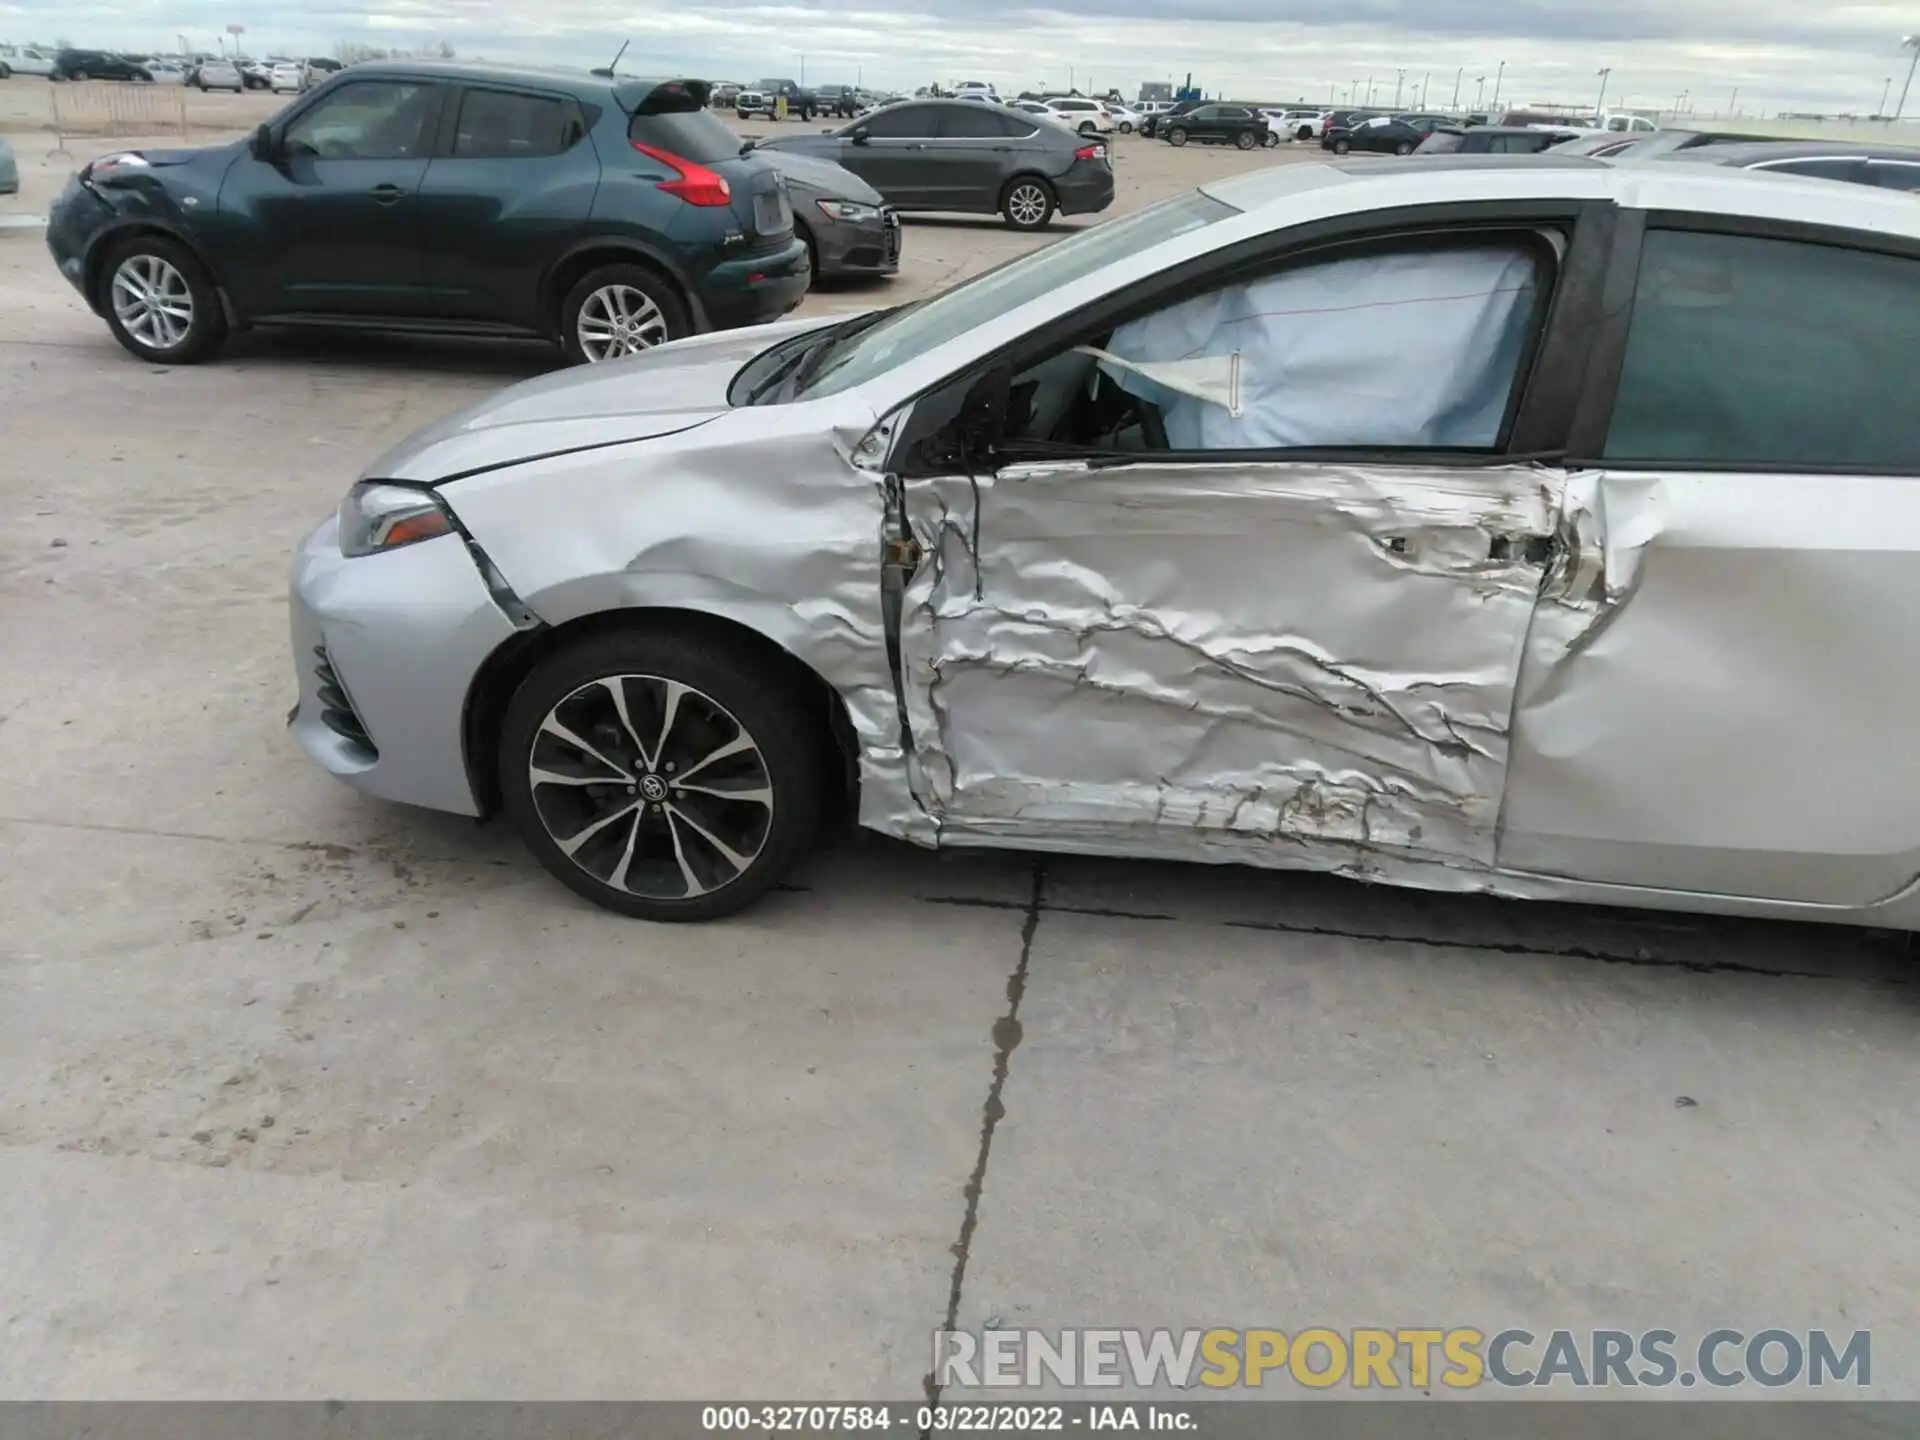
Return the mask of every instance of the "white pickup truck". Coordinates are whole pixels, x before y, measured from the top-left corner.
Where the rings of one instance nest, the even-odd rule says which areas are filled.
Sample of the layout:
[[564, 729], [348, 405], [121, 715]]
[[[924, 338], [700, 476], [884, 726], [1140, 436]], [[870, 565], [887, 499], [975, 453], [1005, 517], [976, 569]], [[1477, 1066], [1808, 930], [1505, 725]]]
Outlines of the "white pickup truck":
[[1655, 133], [1660, 128], [1655, 122], [1643, 116], [1622, 112], [1603, 111], [1591, 120], [1534, 121], [1527, 123], [1526, 128], [1536, 130], [1562, 131], [1571, 134], [1625, 133]]
[[0, 80], [14, 74], [50, 77], [54, 68], [55, 51], [32, 46], [0, 45]]

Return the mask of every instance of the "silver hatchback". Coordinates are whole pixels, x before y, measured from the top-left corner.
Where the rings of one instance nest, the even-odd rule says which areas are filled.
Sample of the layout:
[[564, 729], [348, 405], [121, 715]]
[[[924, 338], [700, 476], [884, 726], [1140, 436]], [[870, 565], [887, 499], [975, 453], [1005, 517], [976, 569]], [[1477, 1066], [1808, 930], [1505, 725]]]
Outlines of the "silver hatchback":
[[1535, 156], [1272, 168], [1222, 182], [1061, 241], [915, 305], [690, 339], [617, 363], [531, 381], [433, 426], [379, 459], [299, 553], [292, 594], [297, 737], [316, 762], [369, 794], [469, 815], [504, 810], [551, 872], [598, 904], [661, 921], [723, 915], [766, 891], [809, 847], [826, 794], [847, 787], [866, 827], [930, 847], [1010, 847], [1302, 868], [1433, 889], [1920, 927], [1920, 769], [1909, 758], [1920, 668], [1906, 662], [1920, 608], [1920, 412], [1910, 390], [1920, 339], [1920, 213], [1906, 196], [1742, 172]]

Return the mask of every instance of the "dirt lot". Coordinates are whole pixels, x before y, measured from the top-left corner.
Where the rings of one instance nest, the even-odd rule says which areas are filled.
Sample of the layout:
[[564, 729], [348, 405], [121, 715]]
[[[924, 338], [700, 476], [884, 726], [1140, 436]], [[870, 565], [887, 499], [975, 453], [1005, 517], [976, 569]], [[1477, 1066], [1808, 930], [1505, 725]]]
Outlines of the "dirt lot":
[[[62, 283], [32, 232], [0, 238], [0, 1143], [0, 1396], [915, 1397], [937, 1325], [1475, 1326], [1873, 1330], [1875, 1392], [1920, 1396], [1920, 1235], [1913, 1224], [1915, 975], [1895, 946], [1845, 932], [1462, 901], [1268, 873], [1017, 857], [942, 857], [848, 842], [744, 919], [705, 928], [650, 928], [590, 911], [538, 871], [506, 832], [366, 801], [308, 766], [289, 739], [284, 590], [291, 549], [375, 453], [429, 419], [548, 365], [540, 352], [387, 342], [244, 340], [218, 365], [166, 371], [131, 361]], [[910, 296], [1032, 244], [988, 223], [911, 223], [905, 275], [878, 294]], [[1125, 206], [1239, 166], [1293, 162], [1123, 140], [1117, 155]], [[60, 177], [25, 145], [28, 214]], [[876, 297], [849, 291], [809, 303], [847, 309]]]

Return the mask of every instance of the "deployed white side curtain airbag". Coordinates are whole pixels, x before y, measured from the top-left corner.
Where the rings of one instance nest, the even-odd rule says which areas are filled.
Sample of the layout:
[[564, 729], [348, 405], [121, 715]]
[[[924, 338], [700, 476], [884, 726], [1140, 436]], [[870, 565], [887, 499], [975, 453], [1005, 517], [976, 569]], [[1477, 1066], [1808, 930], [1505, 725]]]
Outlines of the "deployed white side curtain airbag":
[[[1200, 450], [1351, 446], [1484, 447], [1496, 444], [1513, 380], [1522, 356], [1541, 280], [1539, 259], [1521, 245], [1505, 243], [1329, 260], [1229, 286], [1117, 328], [1099, 365], [1121, 388], [1154, 404], [1162, 413], [1171, 449]], [[1236, 353], [1232, 407], [1223, 380]]]

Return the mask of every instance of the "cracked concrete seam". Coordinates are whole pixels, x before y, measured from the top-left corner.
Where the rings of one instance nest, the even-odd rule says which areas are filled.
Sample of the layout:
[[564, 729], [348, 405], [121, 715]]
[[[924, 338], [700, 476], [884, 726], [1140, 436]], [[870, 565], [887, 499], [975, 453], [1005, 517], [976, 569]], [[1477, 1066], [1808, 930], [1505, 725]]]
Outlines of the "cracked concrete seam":
[[[991, 1033], [995, 1048], [991, 1082], [982, 1109], [980, 1143], [973, 1169], [963, 1189], [965, 1206], [958, 1236], [951, 1249], [954, 1259], [943, 1329], [949, 1331], [957, 1327], [971, 1246], [978, 1225], [980, 1205], [995, 1132], [1006, 1112], [1004, 1097], [1012, 1053], [1021, 1043], [1024, 1033], [1019, 1014], [1028, 979], [1034, 940], [1045, 908], [1045, 867], [1037, 862], [1032, 866], [1030, 895], [1024, 905], [1019, 955], [1006, 987], [1008, 1010], [994, 1021]], [[929, 1405], [938, 1406], [942, 1391], [930, 1369], [922, 1382]]]

